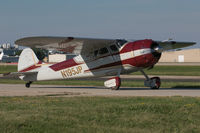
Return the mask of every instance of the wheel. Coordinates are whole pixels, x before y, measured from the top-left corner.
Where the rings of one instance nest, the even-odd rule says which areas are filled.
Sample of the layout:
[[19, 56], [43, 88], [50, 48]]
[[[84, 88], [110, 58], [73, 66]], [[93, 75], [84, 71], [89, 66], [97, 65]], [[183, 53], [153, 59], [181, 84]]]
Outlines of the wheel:
[[104, 86], [107, 88], [111, 89], [112, 90], [119, 90], [119, 89], [121, 85], [121, 81], [120, 77], [114, 77], [112, 78], [111, 78], [108, 80], [104, 82]]
[[29, 88], [32, 82], [33, 81], [30, 81], [24, 85], [26, 86], [24, 87]]
[[151, 78], [152, 83], [153, 81], [153, 86], [152, 84], [151, 89], [159, 89], [161, 84], [161, 81], [159, 77], [153, 77], [154, 78]]
[[31, 87], [30, 86], [30, 83], [26, 83], [25, 86], [27, 88]]

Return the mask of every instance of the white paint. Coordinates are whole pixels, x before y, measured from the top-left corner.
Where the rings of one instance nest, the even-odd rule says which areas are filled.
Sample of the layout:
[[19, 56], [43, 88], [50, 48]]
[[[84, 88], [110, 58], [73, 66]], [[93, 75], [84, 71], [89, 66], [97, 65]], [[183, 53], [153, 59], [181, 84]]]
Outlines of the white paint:
[[66, 60], [66, 54], [51, 54], [53, 55], [49, 55], [49, 62], [61, 62]]
[[104, 82], [104, 86], [108, 88], [116, 87], [116, 79], [114, 78], [115, 79], [111, 79]]
[[146, 54], [151, 53], [151, 49], [149, 48], [144, 48], [146, 49], [141, 49], [133, 51], [134, 52], [134, 56], [140, 56]]
[[2, 60], [4, 53], [3, 54], [3, 49], [0, 49], [0, 60]]
[[38, 63], [39, 61], [36, 56], [32, 49], [28, 48], [24, 49], [20, 55], [18, 63], [18, 71], [20, 71], [29, 67]]

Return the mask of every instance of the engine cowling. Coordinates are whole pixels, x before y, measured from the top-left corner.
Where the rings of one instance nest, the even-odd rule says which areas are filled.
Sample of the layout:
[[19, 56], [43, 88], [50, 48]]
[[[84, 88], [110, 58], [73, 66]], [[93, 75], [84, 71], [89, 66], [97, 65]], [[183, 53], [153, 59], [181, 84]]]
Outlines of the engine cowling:
[[131, 59], [123, 60], [122, 59], [122, 64], [128, 64], [135, 67], [144, 68], [150, 68], [154, 66], [159, 60], [161, 56], [162, 50], [162, 49], [158, 43], [150, 39], [146, 39], [144, 40], [140, 40], [132, 42], [130, 42], [123, 47], [120, 51], [120, 54], [128, 53], [132, 52], [133, 57]]
[[156, 64], [159, 60], [161, 56], [160, 48], [159, 44], [153, 41], [154, 40], [147, 39], [145, 40], [141, 40], [133, 42], [133, 51], [140, 51], [140, 55], [137, 57], [135, 57], [135, 61], [137, 62], [135, 66], [140, 67], [150, 67]]

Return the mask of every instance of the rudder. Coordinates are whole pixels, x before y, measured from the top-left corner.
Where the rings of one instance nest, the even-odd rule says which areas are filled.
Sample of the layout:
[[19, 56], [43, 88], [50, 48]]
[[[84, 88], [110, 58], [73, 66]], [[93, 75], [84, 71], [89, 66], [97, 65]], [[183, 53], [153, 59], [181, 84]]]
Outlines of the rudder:
[[39, 61], [35, 54], [33, 50], [29, 48], [25, 48], [27, 49], [24, 49], [20, 55], [18, 63], [18, 72], [23, 72], [33, 70], [38, 63], [39, 63]]

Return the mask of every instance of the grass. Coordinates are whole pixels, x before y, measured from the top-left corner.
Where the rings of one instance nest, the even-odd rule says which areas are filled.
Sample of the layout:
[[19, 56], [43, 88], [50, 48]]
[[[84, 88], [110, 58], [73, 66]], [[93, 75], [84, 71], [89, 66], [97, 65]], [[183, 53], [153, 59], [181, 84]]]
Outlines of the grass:
[[[158, 133], [163, 132], [167, 133], [176, 132], [186, 133], [191, 132], [196, 133], [200, 132], [200, 98], [182, 97], [162, 97], [164, 98], [156, 97], [54, 97], [43, 96], [39, 97], [0, 97], [0, 133], [44, 133], [67, 132], [71, 133], [76, 132], [90, 133], [97, 132], [104, 132], [115, 133], [128, 132], [146, 133], [151, 132]], [[200, 76], [200, 66], [156, 66], [155, 68], [147, 72], [148, 74], [155, 75], [165, 75]], [[75, 80], [46, 81], [36, 82], [34, 83], [37, 84], [70, 85], [103, 86], [103, 81], [89, 80]], [[162, 81], [162, 88], [200, 88], [200, 82], [176, 82]], [[143, 81], [122, 81], [122, 87], [144, 87]], [[17, 70], [16, 66], [0, 66], [0, 73], [13, 72]], [[25, 81], [1, 79], [0, 83], [15, 84], [21, 84]], [[141, 73], [133, 73], [137, 75]]]
[[12, 72], [16, 72], [17, 70], [17, 66], [15, 65], [0, 65], [0, 73], [5, 73]]
[[[149, 70], [145, 70], [146, 73], [150, 75], [172, 75], [189, 76], [200, 76], [200, 66], [155, 66], [153, 69]], [[17, 70], [17, 66], [11, 66], [1, 65], [0, 68], [0, 73], [16, 72]], [[139, 72], [135, 72], [137, 73], [133, 73], [131, 74], [137, 75], [141, 75], [141, 73]]]
[[199, 114], [200, 106], [200, 98], [180, 97], [167, 97], [163, 98], [155, 97], [157, 98], [149, 97], [74, 97], [12, 97], [0, 97], [0, 133], [44, 133], [67, 132], [74, 133], [72, 132], [83, 133], [104, 132], [115, 133], [128, 132], [146, 133], [151, 132], [158, 133], [163, 132], [167, 133], [176, 132], [186, 133], [191, 132], [196, 133], [200, 132], [200, 112]]

